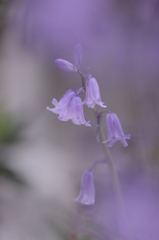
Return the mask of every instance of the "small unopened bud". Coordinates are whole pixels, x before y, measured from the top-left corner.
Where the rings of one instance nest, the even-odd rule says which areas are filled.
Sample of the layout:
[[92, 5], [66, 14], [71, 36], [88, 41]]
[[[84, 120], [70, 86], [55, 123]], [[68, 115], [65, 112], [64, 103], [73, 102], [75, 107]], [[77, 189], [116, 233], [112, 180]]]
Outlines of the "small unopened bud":
[[80, 192], [78, 196], [74, 201], [74, 202], [78, 202], [85, 205], [93, 205], [95, 202], [95, 191], [94, 184], [93, 173], [90, 171], [85, 171], [83, 174], [81, 182], [81, 187]]
[[70, 72], [77, 72], [77, 70], [75, 66], [71, 63], [68, 61], [61, 59], [56, 59], [55, 62], [56, 66], [65, 71]]

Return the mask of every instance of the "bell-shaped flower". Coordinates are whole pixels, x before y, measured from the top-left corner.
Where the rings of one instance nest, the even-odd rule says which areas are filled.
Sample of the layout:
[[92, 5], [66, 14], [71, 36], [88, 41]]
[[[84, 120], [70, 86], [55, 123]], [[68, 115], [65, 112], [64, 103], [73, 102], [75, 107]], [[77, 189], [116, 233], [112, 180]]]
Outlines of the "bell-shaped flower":
[[74, 58], [74, 62], [77, 69], [79, 69], [82, 63], [83, 53], [82, 48], [80, 44], [77, 44], [75, 47]]
[[77, 72], [77, 69], [76, 68], [73, 64], [66, 60], [62, 59], [56, 59], [55, 62], [56, 66], [61, 69], [68, 72]]
[[62, 59], [56, 59], [55, 62], [56, 66], [61, 69], [68, 72], [77, 72], [79, 69], [81, 65], [83, 56], [82, 48], [80, 44], [78, 44], [75, 46], [74, 59], [74, 64], [73, 64], [66, 60]]
[[53, 108], [47, 107], [46, 109], [56, 114], [59, 114], [59, 120], [63, 121], [67, 121], [71, 118], [70, 103], [73, 98], [76, 94], [74, 90], [71, 89], [67, 91], [62, 97], [59, 102], [54, 98], [53, 97], [52, 104], [55, 105], [55, 108]]
[[81, 99], [79, 96], [74, 96], [70, 104], [71, 114], [72, 114], [71, 117], [72, 122], [76, 125], [80, 125], [83, 124], [87, 126], [91, 126], [88, 120], [88, 122], [85, 121], [83, 110], [83, 107]]
[[108, 113], [106, 117], [106, 121], [107, 137], [107, 141], [106, 141], [102, 143], [108, 142], [108, 147], [112, 147], [115, 142], [119, 140], [120, 140], [124, 147], [127, 147], [128, 145], [127, 141], [126, 140], [126, 139], [130, 139], [130, 134], [126, 135], [124, 133], [122, 127], [118, 118], [116, 114], [114, 113]]
[[83, 104], [85, 104], [90, 108], [94, 108], [95, 104], [96, 104], [104, 108], [106, 108], [106, 107], [102, 101], [100, 95], [100, 90], [98, 85], [97, 80], [90, 75], [89, 74], [86, 84], [86, 96], [84, 101]]
[[77, 90], [77, 93], [73, 90], [71, 89], [66, 92], [62, 97], [58, 103], [56, 99], [51, 100], [53, 105], [54, 103], [55, 107], [56, 108], [52, 108], [48, 107], [46, 109], [54, 113], [59, 115], [58, 118], [61, 121], [67, 121], [71, 119], [74, 124], [79, 125], [83, 124], [87, 126], [91, 126], [91, 124], [90, 123], [85, 121], [82, 102], [80, 97], [75, 94], [80, 94], [83, 92], [83, 89], [81, 88]]
[[81, 182], [81, 187], [80, 192], [78, 196], [74, 201], [74, 202], [78, 202], [85, 205], [93, 205], [95, 202], [95, 190], [94, 185], [93, 172], [89, 171], [85, 171], [83, 174]]

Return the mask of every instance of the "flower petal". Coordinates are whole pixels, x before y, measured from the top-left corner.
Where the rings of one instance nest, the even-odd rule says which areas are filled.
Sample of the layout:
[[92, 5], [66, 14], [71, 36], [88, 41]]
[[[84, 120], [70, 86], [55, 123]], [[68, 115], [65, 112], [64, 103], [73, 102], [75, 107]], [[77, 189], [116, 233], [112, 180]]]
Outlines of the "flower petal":
[[71, 114], [70, 103], [71, 102], [73, 98], [76, 94], [74, 90], [71, 89], [67, 91], [61, 98], [59, 102], [54, 98], [53, 97], [52, 104], [56, 105], [55, 106], [55, 108], [46, 107], [48, 108], [46, 109], [56, 114], [60, 114], [59, 115], [58, 119], [62, 121], [67, 121], [71, 118]]
[[83, 124], [87, 126], [91, 126], [88, 120], [88, 122], [85, 121], [83, 110], [83, 107], [81, 99], [79, 96], [75, 96], [72, 100], [70, 104], [70, 106], [72, 110], [72, 121], [75, 125], [79, 125]]

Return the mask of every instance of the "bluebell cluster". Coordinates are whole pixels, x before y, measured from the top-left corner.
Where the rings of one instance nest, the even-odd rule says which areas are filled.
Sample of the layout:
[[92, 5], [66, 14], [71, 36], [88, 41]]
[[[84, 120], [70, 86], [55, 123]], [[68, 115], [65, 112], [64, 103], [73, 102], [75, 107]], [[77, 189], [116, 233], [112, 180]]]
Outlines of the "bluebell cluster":
[[[98, 105], [103, 108], [107, 108], [104, 104], [101, 99], [99, 86], [97, 80], [87, 71], [83, 74], [81, 73], [80, 68], [82, 63], [83, 53], [81, 45], [77, 44], [75, 47], [74, 60], [74, 65], [66, 60], [62, 59], [56, 59], [55, 64], [61, 69], [68, 72], [75, 72], [79, 74], [82, 78], [82, 87], [77, 89], [70, 89], [60, 98], [59, 102], [53, 97], [52, 104], [56, 107], [52, 108], [48, 107], [46, 109], [58, 115], [58, 119], [61, 121], [67, 121], [71, 120], [75, 125], [79, 125], [83, 124], [90, 127], [91, 126], [90, 121], [86, 121], [84, 117], [83, 107], [84, 103], [88, 107], [94, 109], [96, 116], [97, 122], [96, 135], [97, 141], [103, 144], [107, 144], [108, 147], [112, 147], [114, 143], [120, 140], [124, 147], [128, 146], [126, 139], [130, 139], [130, 134], [125, 135], [119, 120], [116, 114], [112, 112], [108, 112], [106, 116], [106, 121], [107, 141], [101, 141], [100, 132], [100, 127], [102, 116], [104, 112], [96, 111], [95, 106]], [[81, 189], [78, 197], [73, 201], [79, 202], [86, 205], [90, 205], [94, 204], [95, 200], [95, 193], [93, 175], [94, 167], [90, 171], [85, 171], [82, 177], [81, 185]], [[85, 93], [85, 100], [82, 102], [80, 95]], [[98, 163], [102, 163], [99, 160]]]

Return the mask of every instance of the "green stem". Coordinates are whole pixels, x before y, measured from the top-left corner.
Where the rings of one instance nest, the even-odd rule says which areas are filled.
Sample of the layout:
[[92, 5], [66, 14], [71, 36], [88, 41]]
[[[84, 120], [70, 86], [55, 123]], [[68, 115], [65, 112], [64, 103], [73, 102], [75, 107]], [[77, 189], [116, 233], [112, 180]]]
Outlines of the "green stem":
[[[109, 160], [108, 161], [110, 168], [113, 182], [113, 186], [116, 194], [118, 205], [121, 210], [125, 212], [125, 210], [123, 202], [121, 193], [120, 188], [118, 176], [115, 168], [111, 154], [107, 145], [107, 143], [103, 143], [105, 144], [102, 144], [102, 146], [104, 153], [105, 157]], [[106, 139], [103, 131], [101, 125], [99, 126], [99, 130], [100, 138], [101, 142], [106, 141]], [[96, 117], [97, 120], [97, 116], [95, 106], [93, 110]]]
[[[130, 232], [132, 236], [133, 235], [127, 216], [124, 205], [120, 188], [120, 185], [118, 175], [115, 167], [113, 161], [111, 154], [107, 145], [107, 143], [102, 144], [102, 146], [104, 153], [105, 156], [108, 161], [109, 166], [110, 168], [112, 179], [112, 181], [114, 189], [116, 196], [119, 212], [120, 214], [121, 212], [124, 216], [125, 221], [127, 228], [127, 232], [129, 236]], [[101, 142], [107, 141], [106, 140], [106, 139], [103, 131], [101, 125], [99, 127], [99, 133]], [[86, 91], [86, 88], [85, 79], [83, 75], [79, 70], [78, 73], [81, 76], [82, 80], [82, 85], [85, 91]], [[93, 109], [94, 112], [97, 123], [98, 123], [97, 111], [95, 105]]]
[[[113, 183], [114, 188], [116, 195], [119, 207], [121, 208], [121, 210], [125, 212], [125, 210], [122, 198], [120, 187], [118, 176], [115, 168], [111, 154], [108, 148], [107, 143], [103, 144], [102, 145], [104, 153], [108, 160], [111, 172]], [[105, 141], [105, 138], [101, 127], [101, 125], [99, 130], [100, 132], [100, 137], [102, 142]]]
[[[124, 205], [122, 196], [120, 188], [120, 183], [116, 169], [114, 164], [113, 161], [111, 154], [107, 145], [107, 143], [103, 143], [102, 146], [104, 153], [105, 156], [108, 161], [108, 162], [110, 169], [112, 178], [112, 182], [116, 196], [116, 198], [118, 206], [119, 213], [123, 214], [124, 218], [123, 221], [124, 219], [125, 226], [127, 226], [126, 231], [125, 229], [126, 236], [128, 233], [129, 237], [130, 235], [133, 236], [133, 234], [131, 230], [130, 224], [128, 219]], [[103, 131], [101, 125], [99, 127], [99, 133], [101, 142], [106, 141], [106, 139]], [[97, 112], [94, 106], [93, 112], [94, 111], [96, 118], [97, 121]]]
[[[118, 176], [115, 168], [111, 154], [107, 145], [107, 143], [103, 144], [102, 145], [105, 157], [108, 159], [109, 167], [110, 165], [110, 170], [111, 172], [113, 185], [116, 196], [119, 209], [124, 213], [126, 221], [127, 219], [127, 218], [123, 202], [122, 197]], [[101, 142], [106, 141], [106, 139], [103, 131], [101, 125], [99, 127], [99, 131]], [[82, 85], [85, 91], [86, 91], [86, 88], [85, 79], [83, 75], [79, 70], [78, 73], [81, 77], [82, 81]], [[97, 117], [97, 112], [95, 106], [93, 109], [95, 116], [96, 120], [98, 120]]]

